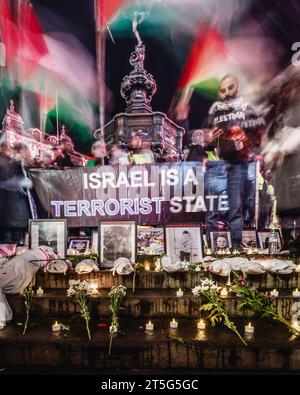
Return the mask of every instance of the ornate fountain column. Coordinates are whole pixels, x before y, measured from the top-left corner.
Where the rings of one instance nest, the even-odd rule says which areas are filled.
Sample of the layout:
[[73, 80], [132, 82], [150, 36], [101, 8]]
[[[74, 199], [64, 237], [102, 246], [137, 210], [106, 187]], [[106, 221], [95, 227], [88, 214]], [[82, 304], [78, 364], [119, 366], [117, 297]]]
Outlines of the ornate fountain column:
[[132, 138], [137, 135], [151, 146], [152, 151], [156, 154], [155, 157], [157, 161], [178, 161], [182, 159], [182, 141], [185, 130], [173, 122], [164, 113], [156, 111], [154, 113], [151, 106], [151, 100], [157, 89], [156, 81], [152, 75], [144, 69], [145, 47], [140, 37], [137, 27], [139, 23], [140, 13], [135, 13], [133, 21], [133, 31], [137, 39], [137, 44], [134, 51], [130, 55], [129, 63], [133, 68], [129, 74], [125, 76], [121, 84], [121, 95], [125, 100], [127, 106], [124, 113], [117, 114], [104, 128], [104, 137], [109, 151], [115, 143], [130, 151]]

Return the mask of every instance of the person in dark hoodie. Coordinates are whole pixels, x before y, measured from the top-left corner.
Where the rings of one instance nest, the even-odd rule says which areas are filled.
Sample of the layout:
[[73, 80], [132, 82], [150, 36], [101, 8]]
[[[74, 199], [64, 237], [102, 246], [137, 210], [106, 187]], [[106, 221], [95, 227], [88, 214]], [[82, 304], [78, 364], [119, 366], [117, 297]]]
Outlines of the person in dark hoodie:
[[2, 243], [11, 244], [16, 243], [19, 245], [23, 245], [25, 232], [28, 227], [28, 221], [31, 217], [30, 207], [28, 197], [27, 190], [32, 187], [32, 183], [27, 179], [24, 166], [30, 166], [30, 152], [27, 146], [23, 144], [16, 144], [13, 148], [13, 158], [9, 157], [5, 152], [2, 146], [2, 151], [0, 157], [0, 182], [3, 181], [3, 188], [0, 188], [0, 199], [1, 203], [0, 208], [1, 240]]

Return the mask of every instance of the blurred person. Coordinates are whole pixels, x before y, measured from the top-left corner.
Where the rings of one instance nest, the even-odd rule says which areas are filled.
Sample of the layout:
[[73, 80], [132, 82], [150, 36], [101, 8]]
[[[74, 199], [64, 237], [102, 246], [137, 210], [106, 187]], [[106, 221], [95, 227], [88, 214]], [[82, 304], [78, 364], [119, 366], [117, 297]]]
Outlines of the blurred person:
[[25, 166], [30, 167], [32, 164], [30, 151], [28, 147], [23, 144], [16, 144], [13, 148], [13, 157], [9, 159], [8, 155], [4, 160], [0, 161], [0, 181], [11, 182], [11, 187], [4, 189], [0, 189], [0, 200], [1, 198], [0, 213], [1, 241], [4, 243], [11, 244], [16, 243], [19, 245], [24, 245], [24, 235], [28, 225], [28, 220], [32, 217], [31, 213], [29, 197], [29, 189], [32, 188], [32, 184], [26, 175]]
[[205, 132], [204, 130], [198, 129], [193, 131], [192, 132], [192, 142], [190, 145], [188, 150], [188, 154], [185, 161], [203, 162], [206, 156], [205, 151], [205, 135], [204, 137]]
[[146, 135], [144, 135], [142, 130], [140, 130], [132, 136], [131, 145], [132, 151], [130, 157], [132, 163], [135, 164], [141, 164], [154, 163], [155, 159], [154, 154], [151, 148], [152, 144], [152, 142], [148, 139]]
[[42, 154], [41, 163], [41, 167], [46, 168], [50, 168], [52, 165], [52, 158], [51, 154], [47, 153], [48, 152], [43, 152]]
[[300, 188], [299, 180], [300, 166], [300, 73], [299, 68], [291, 66], [274, 80], [272, 85], [268, 92], [264, 93], [262, 100], [266, 113], [267, 129], [269, 141], [263, 149], [264, 162], [272, 169], [274, 182], [274, 190], [277, 202], [277, 214], [280, 220], [282, 231], [285, 250], [292, 246], [294, 252], [300, 252], [300, 246], [298, 234], [300, 228], [300, 202], [299, 200]]
[[[262, 128], [265, 122], [248, 103], [245, 103], [243, 97], [239, 95], [240, 87], [239, 82], [236, 76], [228, 74], [223, 77], [219, 84], [219, 101], [214, 102], [209, 111], [208, 124], [211, 131], [209, 140], [211, 144], [216, 146], [219, 157], [227, 162], [227, 190], [229, 207], [228, 214], [228, 225], [231, 235], [233, 248], [240, 248], [242, 239], [242, 233], [244, 222], [244, 216], [246, 212], [246, 200], [248, 213], [247, 220], [251, 222], [254, 216], [255, 180], [256, 174], [252, 163], [261, 159], [259, 154]], [[211, 222], [208, 227], [212, 226]]]
[[69, 154], [65, 151], [63, 146], [59, 145], [60, 146], [54, 146], [52, 149], [53, 152], [53, 156], [52, 165], [58, 169], [61, 170], [65, 168], [75, 167], [74, 166], [74, 165]]
[[93, 157], [93, 159], [87, 162], [86, 166], [89, 167], [100, 165], [107, 165], [109, 164], [109, 160], [108, 156], [105, 142], [101, 140], [99, 140], [94, 143], [93, 144], [91, 148], [91, 153]]
[[111, 149], [110, 164], [115, 165], [119, 164], [120, 165], [128, 165], [130, 162], [129, 156], [126, 152], [122, 147], [121, 145], [115, 144], [114, 144]]

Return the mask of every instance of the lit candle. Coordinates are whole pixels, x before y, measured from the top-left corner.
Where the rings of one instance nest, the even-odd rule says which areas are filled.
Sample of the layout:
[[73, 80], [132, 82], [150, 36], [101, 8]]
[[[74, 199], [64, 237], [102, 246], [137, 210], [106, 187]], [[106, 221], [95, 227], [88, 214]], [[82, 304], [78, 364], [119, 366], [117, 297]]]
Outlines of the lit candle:
[[151, 321], [150, 319], [149, 321], [146, 325], [146, 330], [151, 331], [155, 330], [154, 329], [154, 325]]
[[61, 326], [56, 320], [55, 322], [52, 326], [52, 330], [53, 332], [57, 332], [60, 331], [61, 327]]
[[275, 289], [271, 291], [270, 294], [272, 297], [278, 297], [279, 296], [279, 292]]
[[203, 319], [200, 319], [197, 323], [197, 329], [204, 330], [206, 328], [206, 324]]
[[145, 269], [146, 271], [150, 271], [150, 266], [148, 262], [146, 265], [145, 263]]
[[227, 249], [226, 252], [227, 255], [231, 255], [230, 249]]
[[238, 255], [239, 253], [240, 252], [236, 249], [234, 249], [233, 253], [234, 255]]
[[247, 252], [248, 256], [249, 255], [253, 254], [253, 252], [252, 248], [249, 248]]
[[39, 295], [43, 295], [44, 292], [42, 288], [41, 287], [40, 285], [36, 292], [38, 296]]
[[180, 287], [179, 289], [176, 293], [177, 298], [178, 297], [182, 297], [183, 296], [183, 292]]
[[223, 288], [222, 289], [220, 293], [221, 296], [223, 297], [227, 297], [228, 295], [228, 291], [225, 287]]
[[195, 269], [196, 272], [200, 272], [201, 271], [201, 267], [199, 266], [198, 265]]
[[206, 253], [206, 255], [211, 255], [212, 253], [212, 252], [210, 248], [207, 248]]
[[295, 297], [300, 297], [300, 292], [297, 287], [296, 290], [294, 290], [292, 294], [294, 298]]
[[98, 284], [94, 282], [93, 281], [90, 285], [91, 291], [92, 291], [92, 295], [97, 295], [98, 293]]
[[179, 328], [178, 327], [178, 323], [175, 319], [174, 317], [172, 321], [170, 321], [170, 328], [175, 329]]
[[253, 327], [250, 321], [249, 324], [245, 326], [245, 334], [249, 334], [247, 335], [251, 334], [251, 336], [254, 332], [254, 325]]

